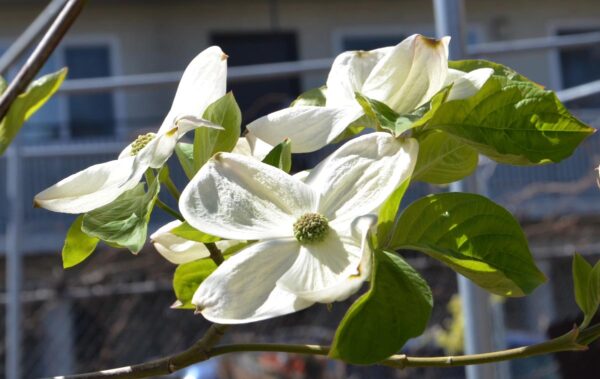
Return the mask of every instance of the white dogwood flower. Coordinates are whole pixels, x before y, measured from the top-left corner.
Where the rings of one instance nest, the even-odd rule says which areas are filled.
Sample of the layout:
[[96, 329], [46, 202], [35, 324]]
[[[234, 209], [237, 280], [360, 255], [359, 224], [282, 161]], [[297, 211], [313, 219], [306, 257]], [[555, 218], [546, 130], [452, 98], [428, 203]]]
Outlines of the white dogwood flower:
[[[151, 235], [150, 239], [157, 251], [167, 260], [175, 264], [183, 264], [197, 260], [210, 257], [210, 253], [204, 243], [194, 241], [183, 238], [172, 233], [172, 230], [181, 225], [182, 221], [176, 220], [164, 225]], [[232, 240], [216, 241], [216, 245], [222, 252], [243, 242]]]
[[259, 240], [223, 263], [200, 286], [191, 301], [208, 320], [221, 323], [247, 323], [294, 312], [318, 302], [325, 303], [344, 300], [358, 290], [369, 274], [371, 253], [368, 238], [372, 218], [365, 219], [360, 216], [375, 213], [381, 205], [403, 181], [410, 177], [417, 159], [418, 147], [416, 140], [408, 139], [401, 141], [386, 133], [372, 133], [349, 141], [317, 166], [301, 180], [278, 169], [242, 155], [227, 153], [218, 153], [201, 169], [184, 190], [180, 199], [179, 207], [186, 221], [194, 227], [206, 233], [228, 239]]
[[272, 113], [256, 120], [248, 125], [248, 129], [261, 139], [274, 146], [287, 137], [292, 141], [292, 152], [299, 153], [315, 151], [330, 143], [346, 129], [348, 125], [360, 118], [364, 113], [354, 97], [357, 92], [369, 98], [383, 102], [398, 113], [409, 113], [427, 102], [446, 85], [454, 83], [448, 98], [452, 100], [471, 96], [482, 86], [494, 70], [485, 68], [476, 70], [466, 74], [454, 69], [448, 76], [448, 50], [449, 36], [438, 40], [430, 39], [420, 35], [412, 35], [395, 46], [368, 51], [347, 51], [337, 56], [328, 75], [325, 106], [295, 106]]
[[187, 132], [198, 127], [223, 128], [201, 118], [206, 108], [212, 103], [225, 95], [226, 85], [227, 57], [219, 47], [214, 46], [205, 50], [193, 59], [184, 72], [178, 87], [171, 109], [157, 132], [141, 135], [121, 152], [118, 159], [92, 166], [66, 178], [36, 195], [34, 201], [36, 206], [63, 213], [84, 213], [110, 203], [126, 191], [135, 187], [148, 168], [160, 168], [172, 154], [179, 139]]

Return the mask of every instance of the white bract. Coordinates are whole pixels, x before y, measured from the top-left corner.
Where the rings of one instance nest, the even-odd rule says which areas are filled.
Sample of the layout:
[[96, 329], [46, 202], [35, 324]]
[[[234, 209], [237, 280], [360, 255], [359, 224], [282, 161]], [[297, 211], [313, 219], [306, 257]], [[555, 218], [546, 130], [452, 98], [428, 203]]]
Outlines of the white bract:
[[124, 192], [135, 187], [148, 168], [161, 168], [172, 154], [178, 140], [187, 132], [198, 127], [223, 128], [201, 118], [206, 108], [212, 103], [225, 95], [226, 85], [227, 57], [219, 47], [214, 46], [205, 50], [193, 59], [186, 69], [179, 84], [172, 106], [157, 133], [150, 133], [140, 136], [121, 152], [117, 160], [94, 165], [64, 179], [36, 195], [34, 201], [36, 206], [63, 213], [84, 213], [110, 203]]
[[259, 240], [220, 265], [200, 286], [191, 301], [208, 320], [221, 323], [246, 323], [283, 315], [303, 309], [317, 302], [328, 303], [345, 299], [358, 290], [369, 274], [371, 253], [368, 235], [373, 223], [372, 217], [360, 217], [374, 213], [399, 185], [411, 176], [418, 153], [418, 144], [413, 138], [400, 141], [386, 133], [373, 133], [351, 140], [314, 168], [302, 181], [278, 169], [242, 155], [220, 152], [205, 164], [182, 193], [179, 207], [185, 219], [194, 227], [206, 233], [228, 239]]
[[471, 96], [481, 87], [493, 72], [492, 69], [485, 68], [466, 73], [456, 70], [448, 69], [448, 50], [449, 36], [438, 40], [430, 39], [420, 35], [412, 35], [396, 46], [367, 51], [348, 51], [337, 56], [328, 75], [325, 106], [295, 106], [272, 113], [253, 122], [247, 126], [256, 136], [270, 144], [275, 145], [288, 137], [292, 143], [292, 152], [298, 153], [315, 151], [330, 143], [346, 129], [348, 125], [360, 118], [364, 113], [354, 97], [357, 92], [369, 98], [383, 102], [398, 113], [409, 113], [430, 100], [432, 96], [448, 84], [454, 83], [447, 100], [455, 100]]
[[[196, 260], [210, 257], [210, 253], [205, 244], [183, 238], [172, 233], [172, 230], [181, 225], [182, 221], [175, 220], [163, 226], [150, 236], [150, 239], [157, 251], [167, 260], [175, 264], [185, 264]], [[241, 243], [241, 241], [227, 240], [222, 240], [215, 243], [220, 250], [224, 251], [236, 245]]]

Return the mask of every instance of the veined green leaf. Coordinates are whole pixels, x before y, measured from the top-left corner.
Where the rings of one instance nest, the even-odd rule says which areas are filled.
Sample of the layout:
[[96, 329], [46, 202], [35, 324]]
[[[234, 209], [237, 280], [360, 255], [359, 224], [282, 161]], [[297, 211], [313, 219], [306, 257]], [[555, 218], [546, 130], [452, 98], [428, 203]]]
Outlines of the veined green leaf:
[[464, 193], [443, 193], [425, 197], [416, 201], [407, 207], [401, 215], [392, 239], [391, 248], [395, 250], [400, 249], [417, 250], [443, 262], [459, 273], [467, 277], [481, 287], [495, 294], [506, 296], [521, 296], [531, 292], [546, 280], [544, 274], [536, 267], [523, 232], [518, 223], [508, 211], [483, 196]]
[[220, 238], [205, 233], [198, 230], [194, 228], [188, 223], [184, 221], [184, 222], [179, 225], [170, 231], [173, 234], [182, 238], [193, 241], [205, 243], [215, 242], [221, 240]]
[[32, 82], [24, 93], [20, 94], [15, 100], [9, 109], [7, 114], [0, 122], [0, 154], [1, 156], [8, 146], [16, 136], [24, 123], [53, 95], [63, 82], [68, 70], [64, 68], [56, 72], [46, 75]]
[[399, 351], [408, 339], [423, 334], [431, 313], [433, 302], [431, 291], [427, 284], [414, 269], [401, 258], [395, 254], [376, 249], [373, 258], [373, 274], [369, 291], [361, 296], [350, 308], [338, 326], [330, 352], [330, 357], [340, 359], [353, 364], [371, 364], [376, 363]]
[[175, 152], [180, 164], [189, 180], [193, 177], [195, 173], [193, 159], [193, 144], [181, 142], [178, 142], [175, 148]]
[[95, 237], [89, 236], [81, 230], [83, 215], [79, 215], [70, 227], [68, 231], [62, 251], [63, 268], [69, 268], [77, 265], [89, 257], [95, 249], [99, 241], [99, 239]]
[[326, 102], [326, 86], [322, 86], [320, 87], [311, 89], [301, 94], [291, 103], [290, 107], [299, 106], [325, 106]]
[[146, 240], [148, 224], [152, 210], [159, 193], [159, 185], [158, 180], [154, 180], [150, 186], [147, 193], [144, 192], [144, 184], [140, 183], [132, 189], [124, 193], [111, 203], [85, 214], [83, 218], [81, 230], [90, 236], [94, 236], [113, 246], [126, 248], [135, 254], [141, 250]]
[[587, 327], [597, 311], [600, 304], [600, 261], [593, 268], [580, 254], [575, 254], [573, 258], [572, 270], [573, 274], [575, 298], [577, 304], [584, 314], [584, 319], [580, 327], [583, 329]]
[[194, 173], [197, 172], [208, 159], [218, 152], [229, 152], [233, 150], [240, 136], [241, 128], [241, 111], [232, 93], [230, 92], [225, 95], [207, 107], [203, 115], [203, 118], [216, 124], [223, 126], [224, 130], [218, 130], [210, 128], [196, 128], [194, 138]]
[[542, 88], [542, 86], [534, 82], [510, 68], [501, 64], [485, 60], [458, 60], [456, 61], [449, 61], [448, 64], [449, 68], [456, 69], [465, 72], [470, 72], [482, 68], [492, 68], [494, 71], [494, 75], [504, 77], [512, 81], [526, 82], [532, 85]]
[[415, 181], [422, 181], [434, 184], [448, 184], [468, 176], [476, 170], [478, 162], [478, 155], [477, 151], [463, 142], [440, 130], [432, 130], [418, 135], [417, 138], [419, 142], [419, 152], [413, 176]]
[[488, 79], [479, 92], [469, 98], [442, 103], [427, 121], [426, 129], [438, 129], [450, 134], [498, 162], [519, 165], [528, 165], [560, 161], [570, 156], [576, 147], [595, 130], [585, 125], [570, 114], [551, 91], [546, 91], [528, 82], [513, 80], [494, 75]]
[[290, 171], [292, 162], [291, 147], [291, 141], [288, 139], [286, 139], [280, 143], [273, 148], [265, 157], [262, 162], [280, 169], [287, 173]]
[[378, 216], [377, 232], [376, 237], [376, 245], [381, 248], [385, 246], [390, 240], [392, 236], [391, 233], [393, 231], [402, 199], [412, 179], [409, 178], [405, 180], [383, 204], [380, 208]]

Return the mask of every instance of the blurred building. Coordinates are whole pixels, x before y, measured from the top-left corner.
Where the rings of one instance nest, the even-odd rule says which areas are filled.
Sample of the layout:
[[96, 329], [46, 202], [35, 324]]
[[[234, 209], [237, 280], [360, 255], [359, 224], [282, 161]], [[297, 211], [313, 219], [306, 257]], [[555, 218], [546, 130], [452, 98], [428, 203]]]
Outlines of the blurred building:
[[[39, 376], [125, 364], [186, 347], [205, 325], [190, 315], [169, 310], [171, 265], [150, 257], [152, 248], [136, 259], [122, 258], [125, 252], [101, 251], [88, 266], [63, 273], [58, 253], [72, 217], [29, 208], [33, 195], [56, 181], [91, 164], [115, 158], [121, 147], [142, 132], [156, 130], [169, 108], [176, 85], [165, 86], [56, 96], [27, 123], [19, 140], [22, 149], [24, 217], [22, 249], [27, 256], [23, 298], [25, 309], [25, 348], [30, 358], [25, 376]], [[333, 57], [344, 50], [368, 49], [395, 44], [414, 32], [434, 36], [433, 2], [412, 0], [251, 0], [194, 1], [190, 0], [89, 0], [84, 11], [43, 70], [44, 74], [68, 65], [70, 80], [181, 71], [199, 51], [215, 43], [229, 55], [229, 67]], [[476, 178], [478, 189], [518, 215], [530, 239], [531, 247], [551, 281], [529, 298], [505, 302], [507, 324], [511, 331], [525, 330], [538, 339], [553, 321], [574, 316], [575, 306], [570, 288], [569, 257], [575, 250], [597, 257], [600, 252], [600, 191], [596, 186], [596, 167], [600, 161], [600, 140], [592, 135], [572, 157], [559, 164], [533, 168], [521, 168], [483, 163]], [[502, 1], [466, 0], [468, 43], [472, 45], [489, 42], [600, 31], [600, 2], [592, 0]], [[486, 58], [506, 64], [548, 88], [558, 90], [600, 79], [600, 45], [495, 55]], [[289, 104], [301, 92], [325, 83], [325, 71], [230, 85], [244, 113], [244, 123]], [[4, 51], [46, 5], [44, 0], [0, 0], [0, 53]], [[439, 322], [445, 315], [443, 304], [455, 289], [452, 273], [441, 274], [437, 265], [417, 259], [440, 300], [434, 322]], [[319, 319], [330, 333], [334, 324], [322, 308], [316, 314], [309, 310], [281, 322], [260, 325], [258, 333], [269, 333], [274, 326], [309, 325]], [[593, 126], [600, 126], [600, 95], [569, 102], [568, 106], [574, 113]], [[0, 255], [4, 250], [4, 230], [8, 221], [7, 209], [0, 206]], [[0, 158], [0, 204], [5, 197], [6, 159]], [[419, 183], [406, 202], [438, 189]], [[154, 228], [167, 219], [157, 209], [153, 216]], [[197, 329], [192, 334], [176, 330], [179, 325]], [[71, 351], [56, 358], [54, 351]], [[161, 326], [172, 321], [173, 327]]]

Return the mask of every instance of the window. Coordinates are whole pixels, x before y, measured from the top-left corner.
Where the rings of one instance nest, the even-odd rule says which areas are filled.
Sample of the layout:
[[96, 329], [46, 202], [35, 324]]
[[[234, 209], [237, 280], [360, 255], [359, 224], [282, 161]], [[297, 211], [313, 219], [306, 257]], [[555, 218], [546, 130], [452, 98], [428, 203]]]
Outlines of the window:
[[[220, 46], [230, 57], [228, 61], [229, 66], [240, 66], [267, 63], [293, 61], [298, 59], [296, 35], [291, 32], [245, 32], [241, 33], [216, 33], [212, 35], [211, 42]], [[244, 83], [234, 83], [230, 86], [243, 112], [243, 121], [244, 125], [264, 115], [289, 106], [290, 102], [297, 97], [300, 91], [299, 77], [280, 78]]]
[[[594, 45], [579, 48], [561, 49], [559, 53], [559, 66], [563, 89], [586, 83], [591, 81], [600, 79], [600, 46]], [[600, 95], [597, 94], [569, 102], [569, 108], [600, 108]], [[570, 29], [564, 28], [557, 31], [557, 35], [566, 35], [600, 31], [600, 28], [574, 29]]]
[[[54, 140], [65, 140], [71, 138], [84, 138], [113, 137], [115, 133], [115, 106], [112, 92], [107, 92], [102, 93], [80, 94], [69, 96], [54, 96], [28, 120], [22, 131], [23, 139], [26, 143]], [[55, 71], [64, 66], [69, 68], [68, 79], [79, 79], [99, 77], [107, 77], [113, 74], [111, 64], [111, 50], [108, 44], [83, 44], [71, 45], [61, 46], [53, 53], [39, 73], [38, 77]], [[28, 57], [24, 56], [10, 71], [7, 76], [8, 80], [12, 79]]]

